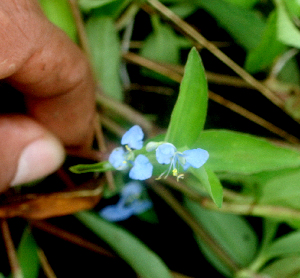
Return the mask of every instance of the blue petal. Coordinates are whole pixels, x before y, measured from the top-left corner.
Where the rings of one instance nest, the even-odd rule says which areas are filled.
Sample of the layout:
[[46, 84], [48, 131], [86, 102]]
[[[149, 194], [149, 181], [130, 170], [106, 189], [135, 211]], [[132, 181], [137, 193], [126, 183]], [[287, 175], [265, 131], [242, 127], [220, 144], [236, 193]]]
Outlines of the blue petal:
[[134, 214], [134, 209], [133, 209], [130, 207], [121, 206], [117, 204], [118, 205], [111, 205], [104, 208], [99, 212], [100, 216], [109, 221], [114, 222], [126, 220]]
[[128, 198], [131, 196], [140, 196], [143, 190], [143, 187], [141, 183], [137, 181], [133, 181], [128, 183], [122, 188], [121, 194], [121, 198], [127, 199]]
[[161, 164], [169, 164], [174, 156], [176, 149], [174, 145], [170, 143], [162, 143], [156, 150], [156, 157], [157, 161]]
[[131, 169], [129, 173], [129, 177], [136, 180], [145, 180], [151, 177], [152, 175], [153, 167], [149, 160], [146, 156], [140, 154], [140, 155], [137, 156], [134, 162], [134, 166]]
[[142, 213], [148, 210], [153, 207], [153, 203], [149, 200], [135, 200], [130, 206], [133, 212], [133, 214], [137, 215]]
[[123, 148], [121, 147], [117, 147], [119, 148], [115, 148], [110, 155], [108, 160], [112, 165], [112, 166], [118, 170], [122, 170], [126, 169], [128, 165], [127, 164], [125, 156], [125, 152]]
[[205, 150], [198, 148], [197, 149], [193, 149], [184, 151], [183, 153], [184, 159], [185, 157], [186, 162], [183, 167], [184, 167], [184, 170], [188, 169], [191, 166], [195, 168], [200, 168], [206, 162], [209, 157], [209, 153]]
[[136, 149], [138, 150], [142, 148], [143, 146], [143, 142], [144, 134], [141, 128], [137, 125], [136, 125], [132, 127], [123, 135], [121, 142], [122, 145], [127, 145], [132, 149]]

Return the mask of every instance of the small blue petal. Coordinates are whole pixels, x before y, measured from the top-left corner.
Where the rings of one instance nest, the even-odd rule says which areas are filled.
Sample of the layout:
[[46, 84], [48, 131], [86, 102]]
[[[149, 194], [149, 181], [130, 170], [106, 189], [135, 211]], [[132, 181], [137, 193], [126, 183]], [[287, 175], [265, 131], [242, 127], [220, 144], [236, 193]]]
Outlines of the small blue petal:
[[121, 147], [117, 147], [119, 148], [115, 148], [110, 155], [108, 160], [112, 165], [112, 166], [118, 170], [122, 170], [126, 169], [128, 165], [127, 165], [125, 156], [125, 152], [123, 148]]
[[138, 150], [142, 148], [143, 146], [143, 142], [144, 134], [141, 128], [137, 125], [136, 125], [132, 127], [122, 136], [121, 143], [123, 145], [127, 145], [132, 149], [136, 149]]
[[186, 162], [183, 166], [185, 171], [186, 170], [191, 166], [195, 168], [199, 168], [203, 165], [204, 165], [207, 160], [209, 157], [209, 153], [205, 150], [198, 148], [197, 149], [193, 149], [184, 151], [183, 153], [184, 159], [185, 157]]
[[169, 164], [174, 156], [176, 151], [176, 149], [174, 145], [170, 143], [162, 143], [156, 150], [156, 157], [157, 161], [161, 164]]
[[129, 197], [133, 195], [136, 196], [142, 195], [141, 194], [143, 190], [143, 187], [141, 183], [137, 181], [133, 181], [128, 183], [122, 188], [121, 194], [121, 198], [127, 199]]
[[149, 200], [135, 200], [130, 206], [133, 212], [133, 214], [137, 215], [142, 213], [148, 210], [153, 207], [153, 203]]
[[140, 154], [140, 155], [137, 156], [134, 162], [134, 165], [131, 169], [129, 173], [129, 177], [136, 180], [145, 180], [151, 177], [152, 176], [153, 166], [150, 162], [148, 158], [145, 156]]
[[111, 205], [104, 208], [99, 212], [100, 216], [109, 221], [114, 222], [126, 220], [134, 214], [134, 209], [133, 209], [130, 207], [121, 206], [117, 205]]

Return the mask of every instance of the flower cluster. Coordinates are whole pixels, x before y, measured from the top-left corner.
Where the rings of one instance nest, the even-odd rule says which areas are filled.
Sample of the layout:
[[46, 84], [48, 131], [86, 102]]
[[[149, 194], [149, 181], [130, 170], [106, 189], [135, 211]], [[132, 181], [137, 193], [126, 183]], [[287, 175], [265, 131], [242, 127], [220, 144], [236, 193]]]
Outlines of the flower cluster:
[[121, 140], [121, 144], [125, 146], [125, 151], [123, 147], [119, 147], [113, 150], [109, 157], [109, 161], [115, 169], [119, 170], [123, 170], [128, 169], [131, 164], [133, 166], [129, 173], [129, 177], [136, 180], [144, 180], [149, 178], [152, 176], [153, 166], [145, 155], [140, 154], [135, 158], [134, 154], [132, 150], [135, 149], [140, 150], [143, 146], [143, 139], [144, 135], [142, 130], [137, 124], [128, 130], [123, 136]]
[[[109, 158], [109, 161], [115, 169], [120, 170], [128, 169], [131, 164], [132, 168], [129, 172], [129, 177], [138, 180], [144, 180], [149, 178], [152, 176], [153, 166], [145, 155], [139, 154], [136, 158], [132, 150], [135, 149], [140, 150], [143, 146], [143, 139], [144, 135], [142, 130], [139, 126], [135, 125], [126, 132], [122, 137], [121, 144], [125, 145], [125, 149], [121, 147], [114, 149]], [[159, 179], [163, 176], [167, 177], [172, 170], [172, 175], [179, 179], [183, 177], [183, 174], [178, 173], [179, 166], [181, 166], [185, 172], [189, 167], [199, 168], [206, 162], [209, 156], [208, 152], [200, 148], [192, 149], [179, 152], [173, 144], [166, 142], [149, 142], [146, 147], [146, 151], [150, 152], [155, 150], [157, 162], [160, 164], [170, 164], [169, 169], [163, 172], [158, 178]]]
[[126, 220], [131, 216], [140, 214], [150, 209], [153, 205], [151, 200], [144, 198], [143, 194], [145, 191], [143, 187], [140, 183], [136, 181], [132, 181], [124, 186], [120, 194], [120, 198], [117, 204], [108, 206], [104, 208], [99, 212], [100, 216], [109, 221], [113, 222]]

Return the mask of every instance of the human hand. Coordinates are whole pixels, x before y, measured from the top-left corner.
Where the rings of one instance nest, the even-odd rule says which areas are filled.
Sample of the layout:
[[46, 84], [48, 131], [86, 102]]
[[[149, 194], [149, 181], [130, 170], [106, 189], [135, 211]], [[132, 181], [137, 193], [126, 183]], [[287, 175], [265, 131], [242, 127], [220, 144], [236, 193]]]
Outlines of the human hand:
[[0, 192], [12, 186], [32, 181], [45, 176], [55, 171], [63, 162], [65, 154], [63, 145], [68, 149], [82, 149], [90, 147], [93, 136], [93, 123], [95, 111], [94, 91], [95, 87], [88, 62], [81, 50], [59, 29], [49, 22], [41, 10], [37, 0], [6, 0], [0, 2], [0, 78], [18, 90], [23, 94], [26, 107], [26, 115], [17, 114], [0, 114]]

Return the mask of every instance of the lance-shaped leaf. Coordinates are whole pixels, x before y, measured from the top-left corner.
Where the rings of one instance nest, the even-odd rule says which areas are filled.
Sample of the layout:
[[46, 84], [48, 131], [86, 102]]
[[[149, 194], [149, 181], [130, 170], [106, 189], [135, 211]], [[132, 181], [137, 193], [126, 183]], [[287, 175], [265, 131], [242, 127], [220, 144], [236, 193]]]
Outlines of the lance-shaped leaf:
[[185, 146], [190, 147], [197, 139], [204, 126], [207, 111], [208, 95], [207, 81], [201, 59], [196, 49], [194, 48], [190, 51], [185, 68], [184, 76], [181, 83], [179, 95], [172, 113], [165, 140], [166, 141], [173, 144], [178, 148]]
[[108, 222], [102, 219], [96, 215], [90, 212], [80, 212], [75, 215], [80, 221], [111, 246], [118, 255], [126, 261], [137, 273], [140, 277], [147, 278], [152, 278], [156, 277], [165, 278], [172, 278], [169, 270], [160, 257], [159, 257], [142, 242], [127, 231], [116, 225]]

